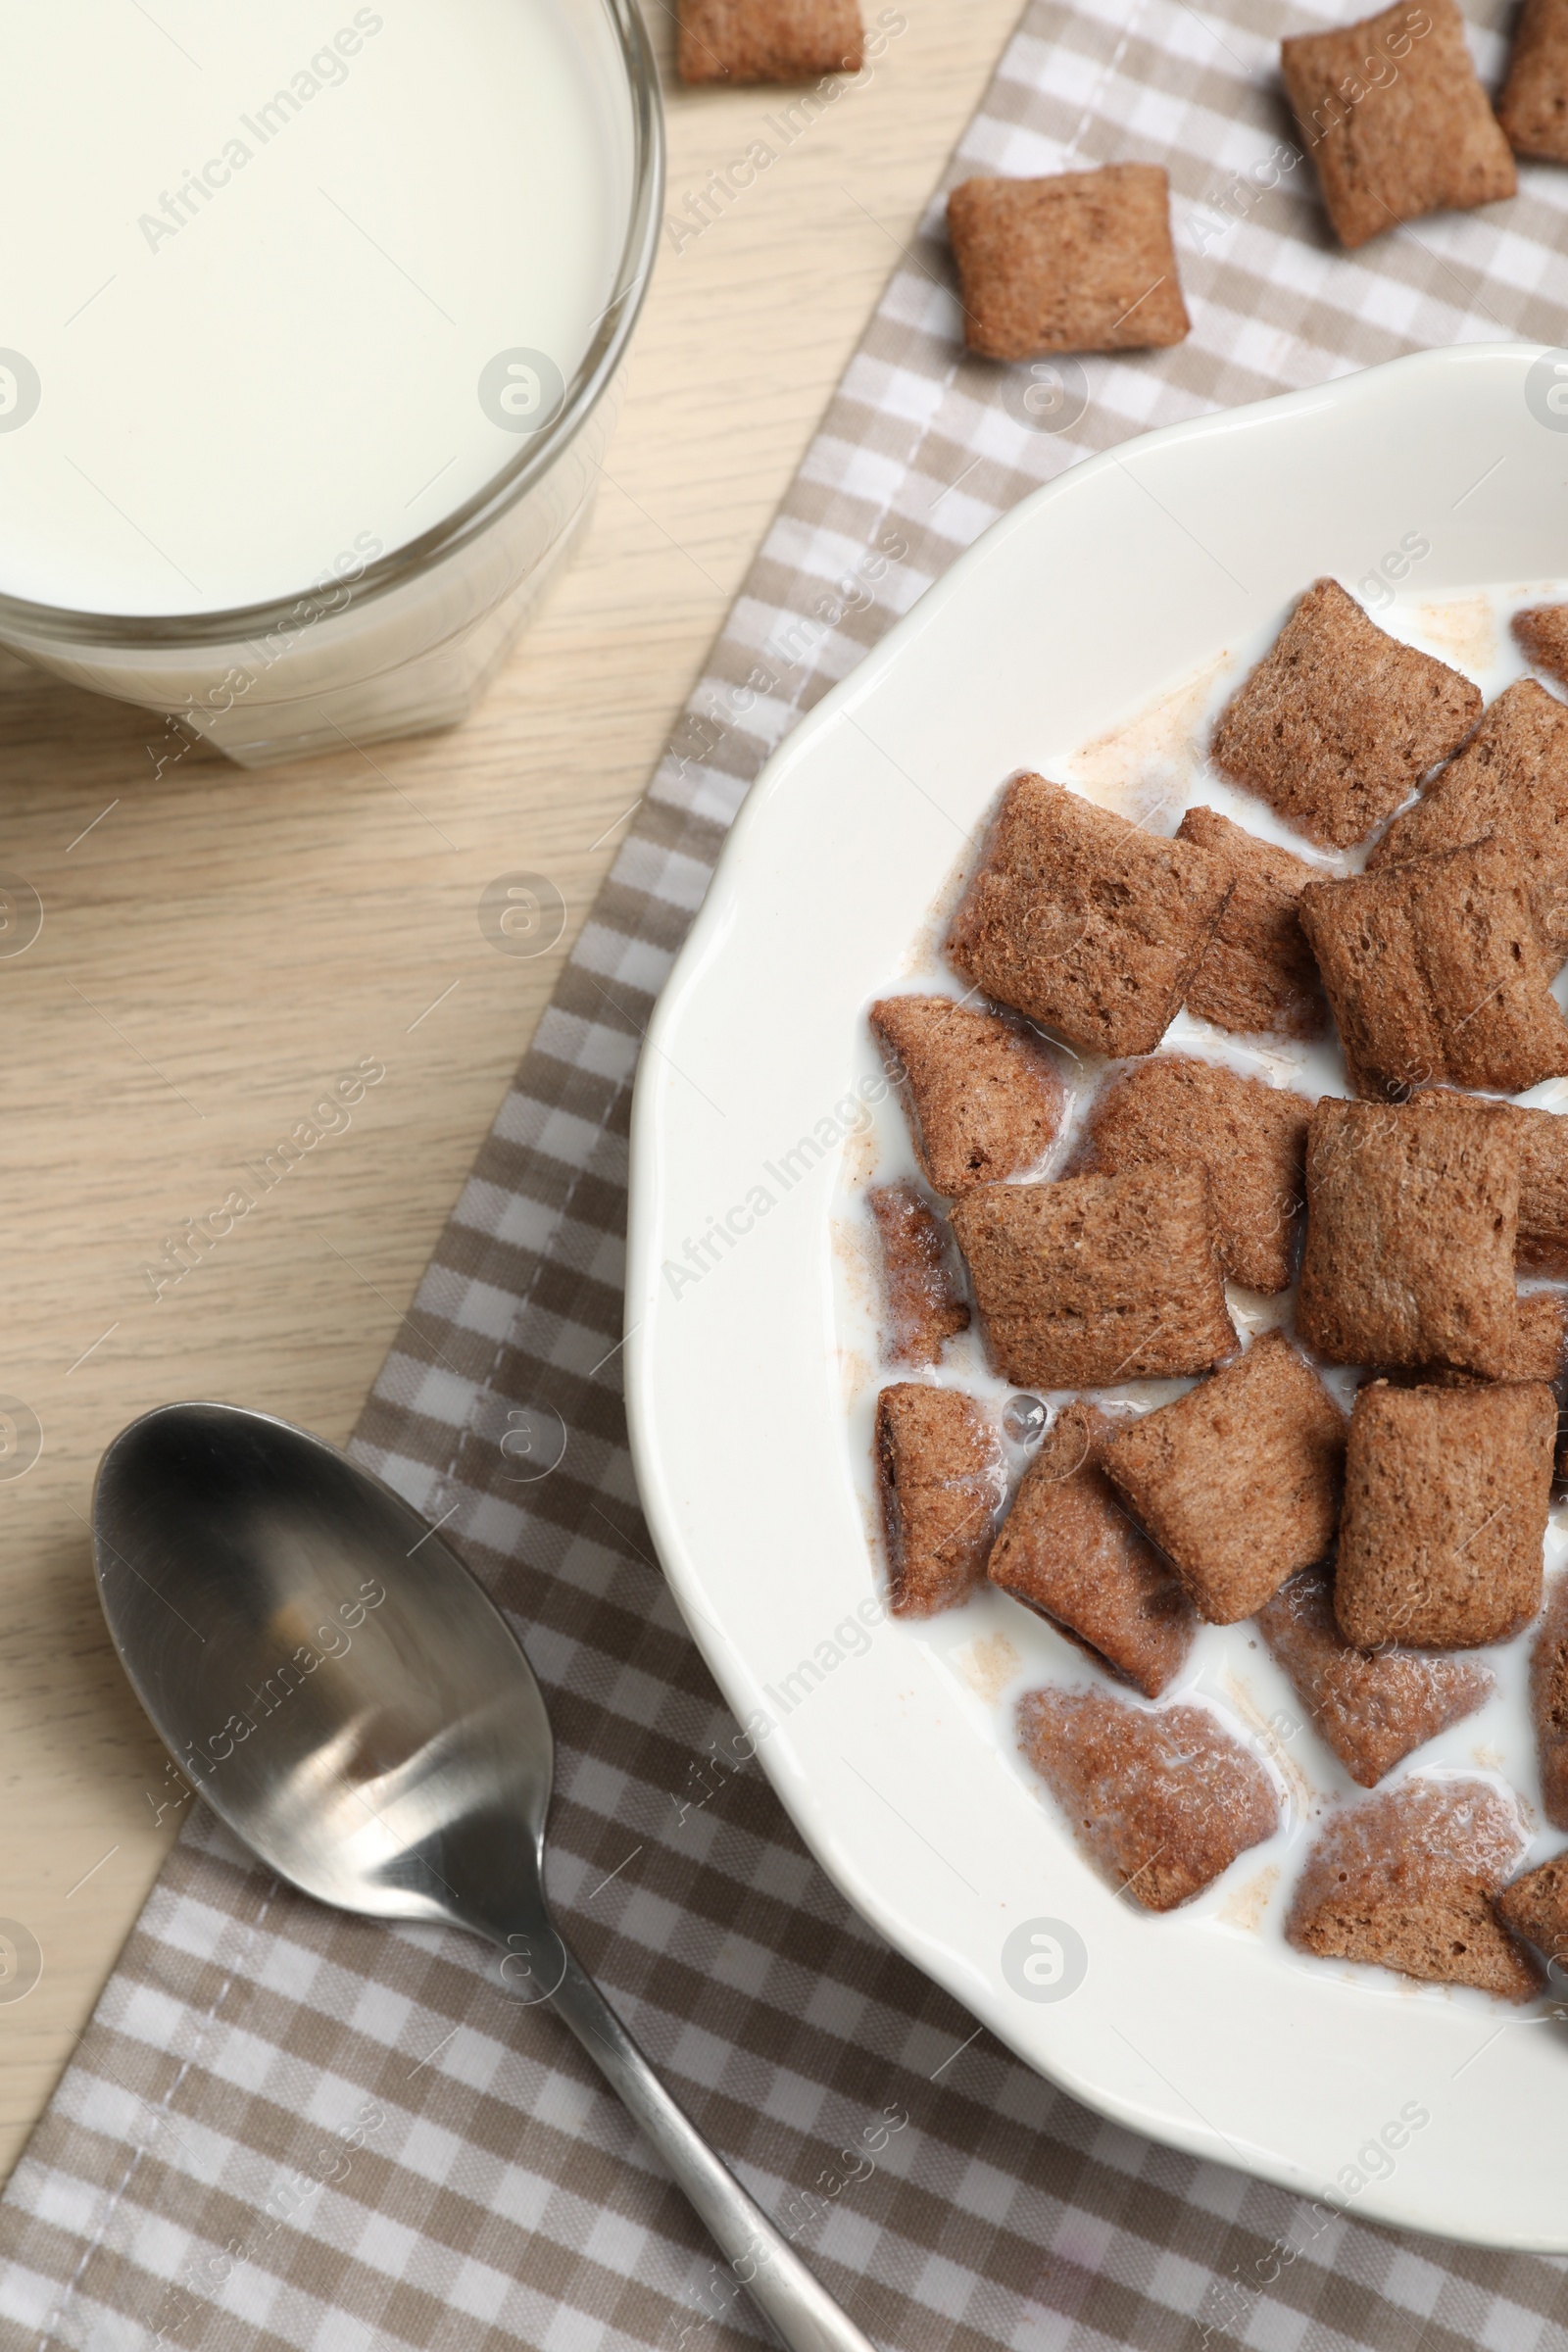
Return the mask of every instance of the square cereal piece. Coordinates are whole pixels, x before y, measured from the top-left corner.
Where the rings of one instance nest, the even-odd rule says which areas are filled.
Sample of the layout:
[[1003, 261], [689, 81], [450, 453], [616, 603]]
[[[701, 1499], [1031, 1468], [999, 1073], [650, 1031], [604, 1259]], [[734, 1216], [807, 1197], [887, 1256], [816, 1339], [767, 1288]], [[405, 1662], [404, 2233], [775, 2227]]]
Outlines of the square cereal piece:
[[1314, 1955], [1377, 1964], [1419, 1981], [1471, 1984], [1504, 1999], [1527, 2001], [1542, 1988], [1542, 1971], [1496, 1918], [1492, 1902], [1525, 1852], [1525, 1835], [1513, 1804], [1483, 1781], [1453, 1782], [1413, 1778], [1389, 1792], [1336, 1814], [1310, 1849], [1292, 1901], [1285, 1932], [1295, 1947]]
[[1532, 1645], [1530, 1675], [1530, 1704], [1536, 1736], [1545, 1819], [1558, 1829], [1568, 1829], [1568, 1577], [1560, 1577], [1554, 1582], [1543, 1619]]
[[1554, 1383], [1568, 1366], [1568, 1297], [1551, 1290], [1518, 1298], [1518, 1336], [1501, 1368], [1491, 1380], [1484, 1376], [1438, 1365], [1418, 1367], [1379, 1367], [1379, 1375], [1402, 1387], [1485, 1387], [1496, 1380], [1508, 1385]]
[[1512, 618], [1511, 627], [1515, 639], [1532, 664], [1568, 686], [1568, 604], [1554, 604], [1519, 610]]
[[1568, 1118], [1557, 1112], [1507, 1105], [1508, 1124], [1516, 1142], [1520, 1173], [1518, 1258], [1521, 1265], [1545, 1273], [1568, 1274]]
[[1439, 1082], [1515, 1094], [1568, 1070], [1568, 1024], [1549, 991], [1557, 956], [1548, 962], [1541, 948], [1530, 874], [1505, 841], [1488, 840], [1421, 857], [1359, 877], [1310, 883], [1301, 892], [1302, 920], [1318, 961], [1352, 1084], [1368, 1100], [1395, 1101], [1414, 1087]]
[[1442, 209], [1466, 209], [1514, 195], [1517, 173], [1508, 145], [1475, 74], [1461, 14], [1453, 0], [1427, 0], [1417, 8], [1399, 3], [1351, 26], [1284, 40], [1281, 61], [1289, 101], [1317, 171], [1330, 220], [1343, 246], [1355, 248], [1389, 227]]
[[1135, 1166], [1196, 1160], [1207, 1171], [1220, 1265], [1237, 1282], [1262, 1293], [1281, 1293], [1293, 1280], [1294, 1246], [1304, 1201], [1304, 1158], [1311, 1104], [1303, 1097], [1195, 1057], [1171, 1054], [1145, 1059], [1110, 1081], [1094, 1103], [1078, 1173], [1116, 1172]]
[[1236, 1348], [1217, 1258], [1208, 1184], [1200, 1166], [1188, 1164], [1026, 1186], [1001, 1185], [970, 1190], [956, 1201], [951, 1219], [967, 1263], [992, 1355], [1006, 1379], [1023, 1388], [1081, 1389], [1205, 1370]]
[[1061, 1806], [1075, 1837], [1115, 1886], [1152, 1911], [1165, 1912], [1191, 1899], [1223, 1873], [1240, 1853], [1273, 1835], [1280, 1819], [1277, 1795], [1264, 1767], [1201, 1706], [1179, 1704], [1153, 1713], [1102, 1692], [1046, 1688], [1024, 1694], [1017, 1711], [1020, 1747]]
[[916, 1383], [899, 1383], [881, 1391], [876, 1411], [875, 1453], [894, 1615], [924, 1617], [965, 1599], [982, 1580], [998, 1512], [1005, 1493], [1005, 1471], [999, 1439], [978, 1401], [963, 1393]]
[[1514, 1935], [1525, 1937], [1560, 1968], [1568, 1968], [1568, 1853], [1560, 1853], [1510, 1884], [1494, 1898], [1496, 1915]]
[[1306, 1165], [1308, 1217], [1297, 1319], [1302, 1341], [1333, 1361], [1382, 1367], [1446, 1365], [1493, 1379], [1506, 1378], [1520, 1339], [1514, 1273], [1519, 1182], [1518, 1159], [1504, 1126], [1486, 1110], [1451, 1108], [1439, 1117], [1409, 1106], [1374, 1105], [1324, 1098], [1311, 1115]]
[[1332, 1544], [1338, 1516], [1346, 1439], [1345, 1418], [1316, 1376], [1280, 1333], [1259, 1337], [1239, 1359], [1171, 1403], [1141, 1417], [1103, 1448], [1104, 1467], [1136, 1518], [1171, 1559], [1202, 1617], [1210, 1623], [1234, 1623], [1252, 1615], [1293, 1571], [1320, 1560]]
[[1314, 1040], [1326, 1027], [1326, 1007], [1315, 962], [1299, 921], [1299, 895], [1305, 883], [1319, 877], [1319, 870], [1283, 849], [1259, 839], [1204, 805], [1186, 811], [1175, 838], [1195, 843], [1222, 859], [1233, 881], [1233, 890], [1185, 998], [1187, 1011], [1230, 1033]]
[[1486, 1702], [1495, 1684], [1491, 1671], [1473, 1661], [1430, 1656], [1391, 1647], [1364, 1653], [1345, 1642], [1334, 1616], [1332, 1577], [1313, 1567], [1289, 1580], [1257, 1614], [1258, 1630], [1295, 1688], [1324, 1740], [1358, 1785], [1370, 1788], [1408, 1754]]
[[1415, 805], [1395, 818], [1366, 860], [1369, 873], [1412, 858], [1466, 845], [1490, 835], [1506, 842], [1528, 874], [1538, 936], [1553, 971], [1568, 952], [1568, 708], [1531, 679], [1514, 682], [1486, 711], [1474, 735], [1438, 774]]
[[1115, 1426], [1094, 1406], [1073, 1401], [1058, 1414], [1025, 1476], [992, 1550], [987, 1571], [991, 1583], [1044, 1616], [1151, 1698], [1158, 1696], [1181, 1668], [1196, 1631], [1197, 1619], [1179, 1581], [1126, 1516], [1101, 1467], [1101, 1452]]
[[1436, 1117], [1456, 1111], [1462, 1118], [1479, 1110], [1501, 1123], [1518, 1155], [1519, 1177], [1517, 1262], [1522, 1267], [1544, 1273], [1568, 1274], [1568, 1118], [1552, 1111], [1497, 1102], [1446, 1089], [1431, 1087], [1411, 1096], [1409, 1107]]
[[960, 1295], [944, 1229], [912, 1184], [898, 1182], [870, 1189], [865, 1199], [879, 1241], [884, 1301], [883, 1340], [885, 1360], [931, 1367], [939, 1361], [948, 1339], [968, 1328], [970, 1313]]
[[953, 1197], [974, 1184], [1003, 1181], [1026, 1172], [1041, 1161], [1059, 1134], [1065, 1106], [1065, 1088], [1041, 1041], [1017, 1022], [939, 997], [908, 996], [881, 1000], [870, 1007], [869, 1020], [887, 1060], [898, 1073], [915, 1152], [923, 1174], [936, 1192]]
[[1385, 634], [1336, 581], [1324, 577], [1303, 595], [1272, 648], [1222, 711], [1212, 740], [1212, 758], [1222, 770], [1320, 845], [1344, 848], [1357, 842], [1400, 804], [1428, 770], [1458, 748], [1482, 712], [1481, 692], [1455, 670]]
[[1504, 1378], [1515, 1383], [1555, 1382], [1563, 1373], [1568, 1355], [1568, 1299], [1560, 1291], [1539, 1291], [1518, 1298], [1519, 1341]]
[[1168, 174], [1158, 166], [1124, 164], [1038, 178], [973, 178], [953, 189], [948, 200], [949, 232], [958, 271], [968, 349], [985, 358], [1014, 362], [1054, 353], [1107, 351], [1174, 345], [1190, 332], [1170, 228]]
[[1568, 161], [1568, 0], [1526, 0], [1515, 34], [1506, 80], [1495, 110], [1503, 131], [1516, 154], [1554, 161]]
[[1419, 1648], [1472, 1648], [1509, 1640], [1539, 1611], [1557, 1417], [1555, 1397], [1544, 1383], [1406, 1389], [1376, 1380], [1358, 1391], [1351, 1418], [1335, 1594], [1336, 1619], [1346, 1640], [1362, 1649], [1393, 1642]]
[[1232, 883], [1220, 860], [1193, 844], [1157, 838], [1062, 787], [1031, 774], [1015, 778], [1006, 790], [980, 867], [967, 888], [947, 939], [947, 956], [965, 979], [1084, 1050], [1118, 1057], [1152, 1053], [1179, 1008], [1226, 903]]
[[1473, 734], [1451, 760], [1437, 772], [1418, 801], [1395, 817], [1367, 858], [1368, 872], [1437, 851], [1461, 847], [1492, 833], [1548, 842], [1568, 824], [1568, 707], [1532, 680], [1517, 680], [1485, 710]]
[[685, 84], [796, 82], [841, 72], [859, 73], [863, 60], [863, 35], [858, 0], [679, 0], [678, 74]]

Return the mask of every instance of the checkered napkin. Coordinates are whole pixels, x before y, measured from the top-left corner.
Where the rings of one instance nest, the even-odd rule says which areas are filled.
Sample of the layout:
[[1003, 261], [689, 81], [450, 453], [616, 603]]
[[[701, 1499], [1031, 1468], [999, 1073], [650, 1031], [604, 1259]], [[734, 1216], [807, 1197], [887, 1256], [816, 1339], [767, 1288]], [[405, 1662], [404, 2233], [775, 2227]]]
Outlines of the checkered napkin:
[[[1356, 2149], [1346, 2147], [1337, 2213], [1112, 2128], [1031, 2074], [859, 1923], [807, 1856], [756, 1763], [735, 1765], [734, 1728], [671, 1604], [637, 1511], [618, 1387], [628, 1102], [641, 1035], [745, 790], [778, 741], [980, 531], [1038, 482], [1138, 430], [1460, 338], [1568, 339], [1568, 171], [1526, 166], [1515, 202], [1396, 231], [1351, 258], [1335, 251], [1277, 96], [1277, 40], [1303, 22], [1268, 0], [1034, 0], [949, 174], [1039, 172], [1124, 159], [1169, 166], [1192, 339], [1160, 354], [1005, 370], [963, 358], [939, 199], [898, 268], [635, 819], [364, 1414], [355, 1450], [452, 1536], [519, 1630], [548, 1694], [561, 1748], [550, 1886], [566, 1931], [698, 2122], [872, 2336], [902, 2352], [1056, 2352], [1102, 2344], [1514, 2352], [1568, 2343], [1565, 2265], [1390, 2234], [1355, 2219]], [[477, 1941], [338, 1916], [289, 1892], [195, 1810], [7, 2195], [0, 2317], [3, 2346], [144, 2347], [539, 2347], [539, 2352], [718, 2351], [753, 2328], [683, 2203], [549, 2010], [516, 2006]], [[1504, 5], [1471, 26], [1483, 78], [1500, 77]]]

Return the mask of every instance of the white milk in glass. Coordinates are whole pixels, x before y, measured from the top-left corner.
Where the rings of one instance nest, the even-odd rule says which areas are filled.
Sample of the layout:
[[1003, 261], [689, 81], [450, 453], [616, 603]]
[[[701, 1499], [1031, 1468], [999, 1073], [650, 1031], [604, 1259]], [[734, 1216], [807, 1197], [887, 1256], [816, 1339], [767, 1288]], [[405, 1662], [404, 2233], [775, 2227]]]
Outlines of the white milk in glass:
[[344, 731], [376, 735], [458, 716], [581, 520], [610, 418], [603, 399], [537, 483], [453, 548], [454, 517], [483, 503], [581, 391], [584, 368], [625, 320], [627, 249], [651, 169], [639, 146], [626, 20], [609, 0], [268, 0], [265, 8], [232, 0], [79, 0], [40, 11], [27, 0], [0, 0], [0, 187], [11, 227], [0, 298], [0, 640], [64, 674], [186, 717], [241, 759], [276, 758]]

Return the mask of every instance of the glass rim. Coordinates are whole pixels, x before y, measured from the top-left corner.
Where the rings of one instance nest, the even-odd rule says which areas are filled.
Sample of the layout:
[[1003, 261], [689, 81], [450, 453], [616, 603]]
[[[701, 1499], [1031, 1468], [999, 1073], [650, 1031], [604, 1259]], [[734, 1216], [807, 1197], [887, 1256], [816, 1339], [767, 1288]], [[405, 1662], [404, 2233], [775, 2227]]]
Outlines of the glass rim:
[[130, 652], [227, 644], [262, 637], [297, 619], [299, 608], [352, 586], [351, 611], [388, 596], [481, 535], [549, 470], [596, 410], [621, 362], [646, 297], [660, 229], [664, 171], [664, 137], [659, 71], [637, 0], [601, 0], [618, 39], [631, 107], [633, 138], [632, 191], [627, 228], [613, 289], [556, 416], [469, 498], [427, 531], [370, 563], [353, 578], [312, 582], [262, 603], [184, 614], [114, 614], [33, 602], [0, 592], [0, 644], [8, 638]]

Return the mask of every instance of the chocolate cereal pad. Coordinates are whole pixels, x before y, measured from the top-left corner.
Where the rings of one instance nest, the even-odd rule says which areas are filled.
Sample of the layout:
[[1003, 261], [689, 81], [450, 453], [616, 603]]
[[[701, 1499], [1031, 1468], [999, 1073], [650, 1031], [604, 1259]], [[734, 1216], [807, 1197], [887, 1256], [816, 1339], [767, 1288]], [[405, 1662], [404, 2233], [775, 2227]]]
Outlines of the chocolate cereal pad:
[[1174, 1705], [1152, 1713], [1100, 1690], [1046, 1689], [1027, 1692], [1016, 1710], [1020, 1747], [1059, 1803], [1074, 1836], [1118, 1890], [1154, 1912], [1169, 1910], [1191, 1899], [1224, 1872], [1240, 1853], [1272, 1835], [1280, 1819], [1277, 1795], [1265, 1768], [1201, 1706]]
[[1175, 835], [1218, 857], [1232, 880], [1232, 892], [1186, 994], [1187, 1011], [1229, 1033], [1312, 1040], [1326, 1027], [1327, 1011], [1315, 961], [1299, 920], [1300, 890], [1322, 871], [1274, 844], [1264, 842], [1205, 805], [1187, 809]]
[[1346, 1441], [1345, 1417], [1298, 1352], [1277, 1331], [1258, 1338], [1239, 1358], [1172, 1402], [1138, 1418], [1105, 1446], [1103, 1463], [1133, 1516], [1169, 1556], [1201, 1616], [1213, 1623], [1233, 1623], [1252, 1615], [1294, 1571], [1322, 1558], [1332, 1543], [1338, 1518]]
[[1051, 1184], [991, 1186], [968, 1192], [955, 1205], [952, 1222], [967, 1263], [993, 1361], [1006, 1378], [1027, 1389], [1109, 1388], [1138, 1379], [1200, 1372], [1235, 1350], [1236, 1335], [1227, 1310], [1208, 1184], [1201, 1167], [1189, 1164], [1175, 1169], [1135, 1167], [1119, 1174], [1081, 1177]]
[[875, 1452], [893, 1613], [923, 1617], [967, 1597], [983, 1577], [1005, 1482], [1001, 1446], [988, 1414], [974, 1398], [956, 1391], [906, 1381], [883, 1390], [876, 1410]]
[[1556, 1399], [1544, 1383], [1474, 1384], [1459, 1388], [1401, 1388], [1377, 1380], [1358, 1391], [1350, 1422], [1335, 1590], [1336, 1622], [1348, 1642], [1365, 1650], [1389, 1642], [1419, 1648], [1471, 1649], [1509, 1640], [1534, 1618], [1543, 1600], [1543, 1545], [1548, 1511], [1557, 1419]]
[[920, 1168], [934, 1191], [952, 1198], [970, 1187], [1021, 1175], [1040, 1163], [1057, 1137], [1065, 1108], [1065, 1089], [1042, 1041], [1020, 1022], [942, 997], [910, 995], [880, 1000], [870, 1006], [869, 1020], [888, 1066], [897, 1074]]
[[1350, 26], [1285, 39], [1280, 56], [1287, 93], [1306, 150], [1313, 158], [1332, 225], [1343, 246], [1354, 248], [1399, 223], [1439, 210], [1471, 208], [1514, 195], [1518, 181], [1510, 147], [1476, 76], [1466, 37], [1464, 18], [1453, 0], [1422, 0], [1419, 6], [1399, 4]]
[[1169, 1052], [1141, 1060], [1109, 1082], [1093, 1103], [1080, 1172], [1115, 1172], [1136, 1166], [1167, 1166], [1190, 1158], [1202, 1166], [1208, 1178], [1220, 1266], [1234, 1280], [1262, 1294], [1283, 1292], [1293, 1279], [1295, 1250], [1304, 1200], [1304, 1161], [1310, 1103], [1298, 1094], [1192, 1056]]
[[1026, 179], [973, 178], [955, 188], [948, 199], [949, 231], [959, 278], [966, 344], [974, 354], [995, 360], [1017, 361], [1057, 353], [1109, 351], [1173, 345], [1190, 331], [1170, 228], [1168, 176], [1159, 166], [1119, 163], [1093, 170]]
[[1179, 1672], [1191, 1647], [1198, 1619], [1171, 1566], [1141, 1534], [1122, 1507], [1102, 1466], [1104, 1448], [1118, 1426], [1095, 1406], [1073, 1401], [1060, 1411], [1019, 1487], [1011, 1508], [991, 1552], [987, 1575], [997, 1588], [1054, 1623], [1061, 1632], [1150, 1697], [1156, 1697]]
[[1376, 1105], [1324, 1098], [1311, 1113], [1306, 1163], [1308, 1217], [1296, 1322], [1303, 1340], [1331, 1361], [1370, 1366], [1446, 1366], [1495, 1379], [1508, 1377], [1520, 1336], [1514, 1276], [1520, 1182], [1518, 1159], [1503, 1125], [1485, 1110], [1454, 1107], [1439, 1118], [1412, 1106]]
[[1004, 793], [981, 864], [966, 891], [947, 940], [947, 959], [974, 986], [1054, 1030], [1075, 1048], [1115, 1056], [1152, 1053], [1179, 1008], [1230, 895], [1232, 879], [1221, 859], [1195, 844], [1157, 838], [1057, 784], [1029, 773], [1015, 778]]
[[858, 0], [678, 0], [678, 74], [686, 84], [800, 82], [838, 73], [858, 73], [863, 62], [863, 31]]
[[1481, 692], [1454, 669], [1382, 632], [1337, 581], [1322, 578], [1299, 600], [1271, 650], [1224, 709], [1213, 733], [1212, 758], [1223, 773], [1263, 800], [1315, 843], [1341, 849], [1359, 841], [1399, 806], [1427, 771], [1457, 749], [1481, 715]]

